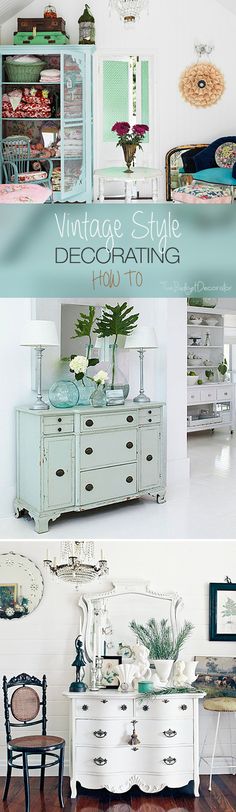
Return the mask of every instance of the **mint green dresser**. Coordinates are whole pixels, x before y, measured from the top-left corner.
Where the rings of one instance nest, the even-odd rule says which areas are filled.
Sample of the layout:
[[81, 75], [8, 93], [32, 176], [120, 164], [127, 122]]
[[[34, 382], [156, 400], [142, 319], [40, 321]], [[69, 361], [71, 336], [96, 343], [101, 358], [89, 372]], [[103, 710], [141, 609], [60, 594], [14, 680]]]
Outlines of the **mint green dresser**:
[[164, 405], [160, 403], [137, 404], [127, 401], [124, 406], [95, 409], [87, 406], [66, 410], [51, 409], [41, 412], [23, 408], [17, 409], [17, 495], [14, 505], [17, 518], [25, 510], [34, 518], [36, 533], [47, 532], [49, 522], [70, 511], [82, 511], [147, 495], [154, 496], [158, 502], [165, 501], [166, 479], [166, 454], [163, 419]]

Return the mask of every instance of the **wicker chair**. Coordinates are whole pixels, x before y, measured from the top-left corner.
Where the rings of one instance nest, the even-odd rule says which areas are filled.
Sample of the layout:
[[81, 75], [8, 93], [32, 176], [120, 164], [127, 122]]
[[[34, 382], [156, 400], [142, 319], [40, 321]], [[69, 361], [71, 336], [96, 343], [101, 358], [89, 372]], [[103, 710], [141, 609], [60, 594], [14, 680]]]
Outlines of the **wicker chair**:
[[[40, 780], [40, 792], [43, 792], [44, 786], [45, 769], [54, 765], [59, 764], [58, 787], [58, 794], [60, 805], [64, 808], [63, 795], [63, 774], [65, 741], [61, 738], [47, 735], [46, 730], [47, 723], [46, 708], [46, 676], [44, 675], [42, 680], [24, 673], [8, 680], [4, 675], [3, 682], [5, 720], [7, 747], [7, 774], [3, 800], [6, 801], [10, 784], [12, 768], [23, 769], [25, 796], [25, 811], [29, 812], [30, 804], [29, 769], [40, 769], [41, 773]], [[36, 725], [41, 725], [43, 735], [22, 736], [18, 738], [12, 738], [11, 728], [23, 728]], [[29, 763], [29, 756], [41, 756], [40, 763]], [[21, 763], [16, 763], [19, 758]]]
[[33, 171], [30, 170], [30, 139], [26, 136], [14, 135], [16, 136], [10, 136], [2, 140], [1, 155], [2, 166], [4, 178], [6, 183], [22, 183], [26, 182], [35, 184], [36, 183], [51, 188], [51, 182], [53, 167], [51, 159], [46, 158], [40, 162], [48, 165], [48, 170], [40, 171], [37, 170]]

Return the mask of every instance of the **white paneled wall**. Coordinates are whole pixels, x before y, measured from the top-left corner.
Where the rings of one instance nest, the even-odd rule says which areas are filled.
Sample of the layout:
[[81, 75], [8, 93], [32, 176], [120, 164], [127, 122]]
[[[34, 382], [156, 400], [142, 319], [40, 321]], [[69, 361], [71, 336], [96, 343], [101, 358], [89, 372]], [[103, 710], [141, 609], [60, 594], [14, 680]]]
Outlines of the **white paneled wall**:
[[[210, 581], [221, 581], [227, 575], [236, 580], [236, 555], [235, 542], [193, 541], [164, 542], [148, 541], [113, 541], [103, 543], [104, 552], [109, 562], [111, 578], [142, 578], [148, 580], [161, 591], [173, 590], [182, 595], [184, 603], [182, 617], [192, 621], [195, 629], [183, 652], [183, 657], [190, 658], [196, 655], [214, 655], [235, 656], [235, 643], [214, 643], [208, 641], [208, 585]], [[46, 574], [44, 597], [38, 609], [30, 616], [21, 620], [0, 621], [0, 682], [4, 672], [9, 677], [22, 671], [42, 675], [45, 671], [48, 681], [48, 732], [64, 735], [68, 742], [67, 702], [62, 695], [74, 677], [74, 669], [70, 668], [74, 657], [74, 641], [78, 628], [79, 611], [77, 607], [78, 594], [70, 585], [61, 583]], [[47, 542], [37, 541], [33, 543], [17, 541], [17, 549], [21, 554], [29, 555], [41, 568]], [[208, 730], [208, 738], [205, 754], [208, 759], [211, 754], [215, 716], [202, 710], [200, 722], [202, 743]], [[229, 720], [226, 714], [223, 721], [217, 756], [222, 756], [229, 751]], [[0, 710], [0, 771], [4, 774], [5, 754], [3, 720]], [[12, 550], [13, 542], [0, 542], [0, 552]], [[218, 770], [227, 771], [228, 767], [224, 759], [216, 765]], [[51, 544], [51, 554], [59, 553], [59, 543], [55, 542]], [[236, 724], [233, 718], [233, 739], [236, 744]], [[208, 771], [208, 764], [202, 762], [201, 771]], [[127, 605], [127, 626], [130, 619]], [[68, 770], [68, 754], [66, 760], [66, 773]]]

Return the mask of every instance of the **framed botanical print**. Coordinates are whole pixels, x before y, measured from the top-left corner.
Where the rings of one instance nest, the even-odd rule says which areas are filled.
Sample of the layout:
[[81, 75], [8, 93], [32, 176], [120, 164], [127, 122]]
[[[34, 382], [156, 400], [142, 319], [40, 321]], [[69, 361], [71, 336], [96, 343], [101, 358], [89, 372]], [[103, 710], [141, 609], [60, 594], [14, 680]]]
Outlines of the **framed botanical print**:
[[236, 641], [236, 583], [210, 583], [209, 602], [209, 639], [213, 641]]
[[116, 670], [116, 666], [122, 664], [122, 657], [117, 655], [118, 656], [108, 656], [110, 655], [102, 657], [102, 687], [109, 689], [118, 689], [119, 683], [118, 676]]

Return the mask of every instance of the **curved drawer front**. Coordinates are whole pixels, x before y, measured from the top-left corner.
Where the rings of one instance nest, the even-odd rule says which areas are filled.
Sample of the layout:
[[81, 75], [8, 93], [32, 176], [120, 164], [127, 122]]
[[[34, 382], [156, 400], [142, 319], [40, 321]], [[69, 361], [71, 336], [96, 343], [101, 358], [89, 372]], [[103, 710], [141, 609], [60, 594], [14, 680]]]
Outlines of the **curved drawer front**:
[[139, 414], [139, 425], [150, 425], [154, 423], [160, 423], [161, 419], [161, 409], [159, 408], [149, 408], [145, 409], [140, 409]]
[[112, 465], [116, 465], [136, 461], [136, 429], [128, 429], [107, 432], [82, 435], [80, 444], [81, 454], [81, 470], [88, 470], [97, 467]]
[[[93, 718], [97, 723], [97, 720], [113, 719], [118, 718], [123, 722], [124, 719], [133, 719], [133, 703], [132, 699], [124, 699], [123, 696], [119, 696], [115, 699], [106, 698], [106, 692], [104, 689], [104, 697], [91, 699], [90, 696], [87, 700], [86, 695], [76, 700], [75, 715], [76, 719], [88, 719], [89, 722]], [[101, 728], [103, 728], [103, 724], [101, 724]], [[94, 730], [97, 729], [95, 725]]]
[[88, 413], [81, 416], [81, 432], [92, 432], [98, 430], [108, 430], [114, 428], [135, 427], [137, 424], [137, 412], [128, 410], [111, 413], [109, 410], [108, 406], [105, 413], [98, 413], [99, 409], [94, 409], [93, 413]]
[[[82, 742], [84, 746], [103, 748], [124, 746], [128, 746], [132, 731], [132, 719], [126, 720], [126, 714], [120, 713], [119, 716], [124, 716], [124, 720], [119, 718], [118, 720], [103, 719], [99, 719], [91, 721], [90, 719], [76, 719], [76, 743], [78, 746]], [[191, 746], [193, 742], [193, 724], [191, 719], [180, 720], [172, 720], [171, 724], [164, 725], [161, 721], [148, 720], [141, 719], [136, 725], [136, 732], [140, 741], [141, 746], [156, 746], [169, 749], [177, 746], [187, 745]]]
[[130, 496], [136, 493], [137, 489], [136, 480], [136, 463], [113, 467], [103, 468], [99, 470], [91, 470], [81, 473], [80, 482], [81, 505], [84, 506], [95, 503], [113, 499], [117, 499]]
[[59, 415], [51, 415], [43, 418], [43, 431], [44, 435], [56, 435], [62, 433], [69, 433], [73, 432], [74, 428], [74, 419], [73, 415], [69, 415], [65, 414], [61, 415], [59, 412]]
[[161, 697], [150, 701], [146, 698], [140, 701], [136, 699], [135, 716], [136, 719], [149, 719], [170, 720], [170, 728], [173, 719], [181, 721], [186, 719], [191, 719], [193, 714], [193, 702], [191, 698], [179, 694], [179, 696], [171, 696]]
[[88, 719], [76, 719], [76, 743], [78, 746], [82, 743], [83, 747], [104, 748], [112, 747], [127, 746], [132, 733], [132, 725], [131, 721], [127, 719], [127, 714], [123, 712], [119, 712], [119, 717], [124, 717], [116, 720], [97, 719], [92, 721]]
[[135, 750], [130, 747], [110, 748], [91, 748], [93, 747], [84, 748], [81, 743], [81, 747], [76, 747], [76, 768], [78, 773], [88, 773], [103, 775], [109, 772], [118, 773], [130, 772], [131, 775], [144, 772], [158, 773], [164, 776], [172, 775], [176, 772], [193, 771], [193, 752], [192, 747], [183, 747], [175, 748], [170, 745], [169, 748], [146, 747], [141, 747]]

